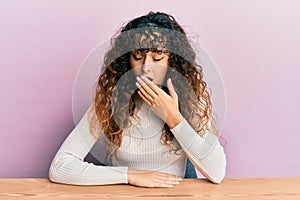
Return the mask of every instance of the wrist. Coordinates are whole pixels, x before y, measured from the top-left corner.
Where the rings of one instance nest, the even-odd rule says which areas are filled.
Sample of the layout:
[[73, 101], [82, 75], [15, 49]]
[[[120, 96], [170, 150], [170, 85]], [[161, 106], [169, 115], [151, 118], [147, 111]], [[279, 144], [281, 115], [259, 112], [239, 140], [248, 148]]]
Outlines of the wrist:
[[172, 116], [172, 118], [166, 120], [166, 122], [170, 129], [172, 129], [178, 125], [183, 119], [183, 117], [179, 111], [178, 113]]
[[127, 183], [130, 184], [132, 176], [132, 173], [133, 169], [129, 168], [128, 167], [127, 176]]
[[135, 180], [135, 175], [140, 172], [139, 171], [139, 170], [134, 169], [132, 168], [128, 168], [127, 175], [127, 183], [132, 185], [133, 183], [134, 178]]

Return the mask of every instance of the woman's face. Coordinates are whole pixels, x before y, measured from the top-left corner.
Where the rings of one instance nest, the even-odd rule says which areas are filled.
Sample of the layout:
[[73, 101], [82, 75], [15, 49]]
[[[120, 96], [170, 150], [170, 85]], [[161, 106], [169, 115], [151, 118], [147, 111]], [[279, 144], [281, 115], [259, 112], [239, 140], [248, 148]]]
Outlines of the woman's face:
[[155, 84], [160, 85], [163, 81], [166, 74], [168, 68], [168, 64], [169, 54], [165, 52], [161, 51], [150, 51], [143, 53], [140, 51], [132, 51], [130, 54], [130, 65], [134, 72], [136, 76], [139, 76], [143, 75], [153, 81]]

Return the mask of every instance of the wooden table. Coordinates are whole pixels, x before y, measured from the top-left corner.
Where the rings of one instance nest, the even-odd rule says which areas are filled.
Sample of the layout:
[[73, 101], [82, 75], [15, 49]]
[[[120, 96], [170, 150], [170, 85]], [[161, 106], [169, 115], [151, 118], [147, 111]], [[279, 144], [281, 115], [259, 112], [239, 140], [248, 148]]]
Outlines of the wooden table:
[[191, 199], [198, 199], [205, 200], [209, 199], [224, 200], [233, 199], [237, 200], [244, 199], [251, 199], [255, 200], [268, 199], [276, 199], [280, 200], [295, 199], [300, 200], [300, 178], [267, 178], [235, 179], [228, 178], [223, 180], [222, 184], [213, 184], [204, 179], [185, 179], [178, 185], [171, 188], [142, 188], [129, 185], [117, 185], [95, 186], [79, 186], [59, 184], [49, 182], [48, 179], [40, 178], [0, 178], [0, 200], [20, 199], [29, 200], [33, 199], [37, 200], [52, 199], [61, 199], [59, 200], [70, 199], [74, 200], [78, 199], [82, 200], [89, 199], [128, 199], [132, 200], [137, 199], [158, 199], [162, 200], [167, 199], [182, 199], [186, 200]]

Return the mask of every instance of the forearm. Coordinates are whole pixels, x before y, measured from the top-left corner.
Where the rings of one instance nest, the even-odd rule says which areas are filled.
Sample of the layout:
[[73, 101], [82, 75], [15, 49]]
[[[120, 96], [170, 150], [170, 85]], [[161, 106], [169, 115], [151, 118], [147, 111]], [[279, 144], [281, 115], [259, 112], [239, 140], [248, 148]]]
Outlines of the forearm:
[[179, 111], [178, 111], [174, 113], [171, 114], [173, 115], [168, 116], [166, 120], [166, 123], [170, 129], [172, 129], [178, 125], [183, 119], [183, 117]]
[[190, 160], [198, 171], [199, 171], [211, 181], [215, 183], [220, 183], [223, 179], [225, 175], [226, 165], [226, 156], [223, 149], [218, 140], [218, 137], [212, 133], [208, 132], [203, 138], [198, 135], [185, 119], [183, 119], [182, 122], [172, 129], [171, 130], [178, 142], [181, 146]]
[[54, 182], [77, 185], [101, 185], [121, 183], [127, 183], [127, 167], [120, 167], [98, 166], [88, 162], [84, 162], [84, 159], [89, 152], [98, 140], [93, 137], [89, 131], [88, 112], [86, 112], [77, 126], [73, 130], [65, 140], [56, 154], [51, 164], [49, 171], [49, 179]]
[[68, 184], [77, 185], [103, 185], [112, 184], [127, 183], [127, 173], [128, 167], [119, 167], [99, 166], [80, 160], [69, 155], [65, 154], [66, 155], [57, 155], [53, 161], [50, 167], [49, 174], [49, 179], [53, 182]]

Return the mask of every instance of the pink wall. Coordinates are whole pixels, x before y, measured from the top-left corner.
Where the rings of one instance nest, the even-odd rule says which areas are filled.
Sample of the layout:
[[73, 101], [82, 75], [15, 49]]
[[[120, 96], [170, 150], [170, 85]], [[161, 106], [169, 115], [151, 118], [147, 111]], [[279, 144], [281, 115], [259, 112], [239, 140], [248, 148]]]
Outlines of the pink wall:
[[99, 1], [77, 1], [71, 0], [57, 1], [45, 1], [31, 0], [23, 1], [11, 0], [0, 3], [0, 81], [1, 97], [0, 102], [1, 152], [0, 177], [46, 177], [51, 160], [64, 139], [74, 127], [72, 112], [72, 95], [76, 74], [81, 64], [92, 49], [101, 42], [107, 40], [125, 21], [150, 11], [165, 11], [174, 15], [179, 22], [191, 28], [199, 34], [201, 43], [221, 73], [226, 91], [226, 118], [222, 134], [227, 142], [225, 148], [228, 160], [227, 177], [281, 177], [300, 176], [299, 142], [300, 138], [299, 114], [300, 110], [300, 81], [298, 77], [300, 73], [300, 24], [300, 2], [295, 0], [282, 1], [270, 0], [262, 0], [240, 1], [236, 0], [222, 1], [200, 1], [196, 4], [192, 0], [176, 1], [170, 4], [165, 1], [129, 1], [120, 6], [119, 1], [111, 0], [106, 3]]

